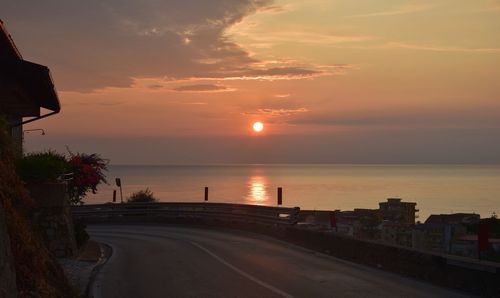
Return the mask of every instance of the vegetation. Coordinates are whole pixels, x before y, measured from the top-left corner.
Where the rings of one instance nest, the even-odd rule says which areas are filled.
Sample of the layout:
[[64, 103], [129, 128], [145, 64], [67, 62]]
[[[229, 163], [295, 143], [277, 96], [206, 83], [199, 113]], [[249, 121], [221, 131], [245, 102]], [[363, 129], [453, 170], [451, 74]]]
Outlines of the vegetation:
[[16, 173], [14, 158], [14, 152], [12, 148], [10, 139], [6, 130], [5, 121], [3, 126], [0, 122], [0, 201], [5, 212], [6, 226], [9, 236], [16, 274], [16, 283], [18, 290], [18, 297], [77, 297], [76, 293], [70, 285], [61, 267], [49, 252], [47, 248], [39, 241], [40, 237], [31, 224], [30, 216], [33, 212], [33, 202], [24, 188], [23, 183]]
[[26, 155], [17, 161], [17, 172], [23, 181], [33, 183], [40, 183], [55, 182], [61, 179], [64, 174], [68, 172], [69, 168], [69, 164], [66, 160], [65, 156], [53, 151], [45, 151], [47, 152], [34, 153]]
[[127, 199], [127, 203], [149, 203], [158, 202], [158, 201], [154, 196], [153, 192], [147, 188], [145, 190], [141, 190], [137, 192], [135, 192]]
[[68, 194], [71, 205], [83, 204], [83, 199], [89, 192], [96, 193], [98, 184], [107, 183], [104, 172], [107, 171], [107, 160], [102, 159], [98, 154], [88, 154], [80, 153], [74, 154], [69, 151], [69, 157], [51, 150], [43, 152], [33, 153], [24, 156], [17, 161], [17, 171], [22, 180], [28, 183], [47, 183], [61, 181], [67, 181], [68, 185]]
[[107, 167], [108, 161], [103, 159], [98, 154], [87, 154], [81, 153], [73, 154], [70, 150], [68, 162], [72, 173], [72, 178], [68, 182], [68, 187], [70, 202], [72, 205], [83, 204], [83, 199], [89, 192], [96, 193], [97, 191], [97, 186], [102, 183], [107, 183], [104, 172], [107, 171]]
[[85, 246], [85, 245], [90, 238], [90, 237], [86, 231], [86, 225], [79, 221], [75, 221], [73, 227], [74, 225], [74, 231], [76, 242], [78, 249], [80, 249]]

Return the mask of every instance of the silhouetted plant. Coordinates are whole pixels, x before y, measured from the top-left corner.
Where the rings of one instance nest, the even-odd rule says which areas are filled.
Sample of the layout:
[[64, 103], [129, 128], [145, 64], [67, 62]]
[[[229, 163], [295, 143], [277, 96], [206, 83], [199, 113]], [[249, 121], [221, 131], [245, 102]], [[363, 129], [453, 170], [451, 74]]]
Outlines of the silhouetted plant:
[[147, 188], [145, 190], [141, 190], [133, 193], [127, 200], [127, 203], [150, 203], [159, 201], [154, 197], [154, 195], [152, 191]]
[[55, 182], [61, 179], [62, 176], [70, 170], [70, 165], [66, 160], [65, 156], [50, 150], [45, 152], [33, 153], [24, 156], [18, 160], [16, 165], [18, 174], [23, 181], [30, 183], [38, 183]]
[[86, 226], [83, 222], [79, 221], [75, 221], [73, 226], [74, 230], [75, 238], [78, 249], [82, 248], [87, 242], [90, 238], [89, 234], [86, 231]]
[[68, 190], [71, 204], [75, 205], [79, 204], [83, 204], [82, 200], [89, 192], [96, 193], [97, 191], [97, 186], [101, 183], [107, 183], [104, 172], [107, 171], [107, 167], [108, 161], [103, 159], [97, 154], [88, 154], [80, 153], [74, 154], [68, 150], [70, 155], [69, 159], [70, 169], [72, 173], [72, 179], [68, 179]]

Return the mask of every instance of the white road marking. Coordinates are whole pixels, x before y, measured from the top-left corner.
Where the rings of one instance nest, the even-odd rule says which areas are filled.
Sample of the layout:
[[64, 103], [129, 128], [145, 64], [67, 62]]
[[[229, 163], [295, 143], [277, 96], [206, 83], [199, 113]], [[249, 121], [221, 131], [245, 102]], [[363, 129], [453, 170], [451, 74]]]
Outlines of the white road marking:
[[244, 277], [266, 288], [275, 293], [284, 297], [290, 298], [294, 298], [295, 297], [275, 287], [268, 284], [249, 274], [229, 263], [208, 249], [197, 243], [191, 241], [191, 245], [192, 244], [205, 252], [224, 265], [233, 270]]

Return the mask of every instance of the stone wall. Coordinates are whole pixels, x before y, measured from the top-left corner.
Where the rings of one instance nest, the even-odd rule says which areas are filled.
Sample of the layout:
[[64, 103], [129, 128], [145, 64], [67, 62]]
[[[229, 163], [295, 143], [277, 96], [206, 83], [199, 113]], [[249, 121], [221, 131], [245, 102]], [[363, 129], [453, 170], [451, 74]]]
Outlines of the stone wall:
[[46, 183], [44, 184], [38, 184], [28, 185], [27, 188], [36, 205], [35, 212], [33, 216], [33, 220], [35, 225], [38, 229], [48, 249], [57, 257], [72, 257], [76, 255], [77, 251], [72, 219], [70, 210], [66, 184], [60, 183]]
[[7, 232], [3, 207], [0, 200], [0, 297], [11, 298], [17, 297], [16, 278], [14, 266], [14, 262], [12, 257], [10, 244], [9, 237]]

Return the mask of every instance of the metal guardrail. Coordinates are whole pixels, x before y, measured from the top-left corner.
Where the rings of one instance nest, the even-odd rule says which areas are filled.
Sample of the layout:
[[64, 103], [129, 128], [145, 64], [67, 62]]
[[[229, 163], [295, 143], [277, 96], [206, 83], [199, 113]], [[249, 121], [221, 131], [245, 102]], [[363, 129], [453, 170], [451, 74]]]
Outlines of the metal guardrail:
[[211, 220], [257, 224], [267, 224], [292, 225], [297, 224], [300, 208], [296, 207], [290, 208], [253, 205], [222, 203], [191, 203], [169, 202], [162, 202], [160, 203], [93, 204], [72, 207], [73, 218], [77, 220], [81, 220], [85, 222], [109, 222], [118, 221], [123, 222], [128, 220], [147, 219], [159, 220], [164, 219], [170, 220], [175, 219], [196, 219]]

